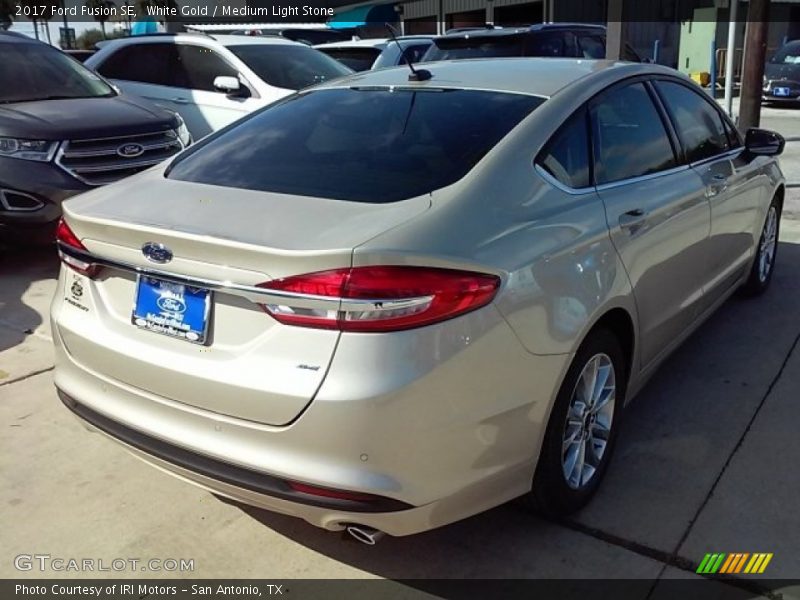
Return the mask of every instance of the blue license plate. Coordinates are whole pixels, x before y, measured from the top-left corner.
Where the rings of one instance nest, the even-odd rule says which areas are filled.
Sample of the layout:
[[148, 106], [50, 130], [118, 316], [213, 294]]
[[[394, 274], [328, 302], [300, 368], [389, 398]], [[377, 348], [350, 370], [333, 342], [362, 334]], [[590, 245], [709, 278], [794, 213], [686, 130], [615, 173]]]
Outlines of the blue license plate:
[[780, 97], [787, 97], [791, 95], [791, 89], [787, 87], [774, 87], [773, 90], [773, 96]]
[[206, 343], [207, 336], [211, 295], [207, 289], [195, 288], [150, 277], [143, 276], [138, 279], [134, 308], [131, 322], [138, 327], [200, 344]]

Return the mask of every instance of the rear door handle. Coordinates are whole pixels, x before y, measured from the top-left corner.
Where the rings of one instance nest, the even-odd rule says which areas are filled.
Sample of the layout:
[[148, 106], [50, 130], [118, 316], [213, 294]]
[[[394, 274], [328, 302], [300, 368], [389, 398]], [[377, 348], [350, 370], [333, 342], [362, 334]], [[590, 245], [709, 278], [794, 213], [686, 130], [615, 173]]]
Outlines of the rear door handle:
[[180, 97], [174, 97], [176, 98], [172, 98], [172, 101], [178, 104], [188, 104], [188, 99]]

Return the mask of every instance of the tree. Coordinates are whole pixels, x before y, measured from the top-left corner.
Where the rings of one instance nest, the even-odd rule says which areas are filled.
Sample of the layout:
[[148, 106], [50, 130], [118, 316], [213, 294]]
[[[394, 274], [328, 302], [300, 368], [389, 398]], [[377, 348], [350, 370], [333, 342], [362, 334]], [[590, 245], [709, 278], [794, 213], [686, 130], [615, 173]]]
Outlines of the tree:
[[108, 19], [108, 14], [106, 14], [105, 10], [116, 5], [110, 0], [85, 0], [84, 5], [88, 9], [90, 10], [94, 20], [100, 23], [102, 36], [102, 39], [107, 39], [106, 33], [105, 24]]
[[14, 16], [16, 11], [14, 0], [0, 0], [0, 30], [8, 29], [12, 25]]
[[125, 32], [118, 32], [112, 31], [106, 38], [99, 29], [89, 29], [80, 34], [77, 38], [76, 43], [78, 49], [94, 50], [96, 44], [104, 39], [113, 39], [122, 37], [126, 37]]

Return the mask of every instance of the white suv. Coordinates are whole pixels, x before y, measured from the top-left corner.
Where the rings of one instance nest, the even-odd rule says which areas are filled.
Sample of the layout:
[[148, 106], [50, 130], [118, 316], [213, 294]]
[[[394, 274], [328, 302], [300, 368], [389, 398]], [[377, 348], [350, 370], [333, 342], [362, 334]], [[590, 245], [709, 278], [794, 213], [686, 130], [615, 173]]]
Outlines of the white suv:
[[350, 73], [349, 69], [333, 59], [303, 44], [276, 37], [255, 37], [235, 35], [213, 36], [187, 33], [138, 36], [108, 42], [84, 64], [113, 82], [125, 92], [147, 98], [164, 107], [177, 112], [183, 117], [194, 139], [198, 139], [261, 107], [303, 88]]

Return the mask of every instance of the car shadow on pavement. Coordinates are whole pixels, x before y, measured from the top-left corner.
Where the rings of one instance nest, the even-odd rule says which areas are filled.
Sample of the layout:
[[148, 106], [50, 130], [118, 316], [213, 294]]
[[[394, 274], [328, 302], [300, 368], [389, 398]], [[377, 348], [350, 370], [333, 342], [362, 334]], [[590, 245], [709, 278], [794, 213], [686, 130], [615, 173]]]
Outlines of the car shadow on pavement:
[[[573, 518], [583, 532], [599, 531], [611, 534], [615, 539], [634, 542], [667, 554], [676, 551], [714, 486], [800, 335], [800, 244], [780, 242], [772, 287], [759, 298], [732, 297], [661, 366], [657, 374], [627, 409], [615, 455], [603, 486], [592, 503]], [[608, 552], [598, 551], [598, 541], [533, 515], [515, 501], [458, 523], [414, 536], [395, 538], [387, 536], [370, 548], [342, 534], [326, 532], [297, 519], [234, 503], [256, 521], [305, 547], [369, 573], [391, 579], [581, 577], [568, 569], [584, 559], [596, 561]], [[583, 576], [636, 577], [631, 571], [600, 563]], [[757, 499], [759, 492], [755, 488], [741, 493]], [[576, 549], [576, 537], [589, 542]], [[775, 457], [763, 457], [768, 465]]]
[[57, 278], [59, 263], [54, 246], [40, 247], [0, 246], [0, 352], [21, 344], [27, 337], [43, 324], [43, 316], [23, 301], [23, 297], [34, 283], [41, 280]]

